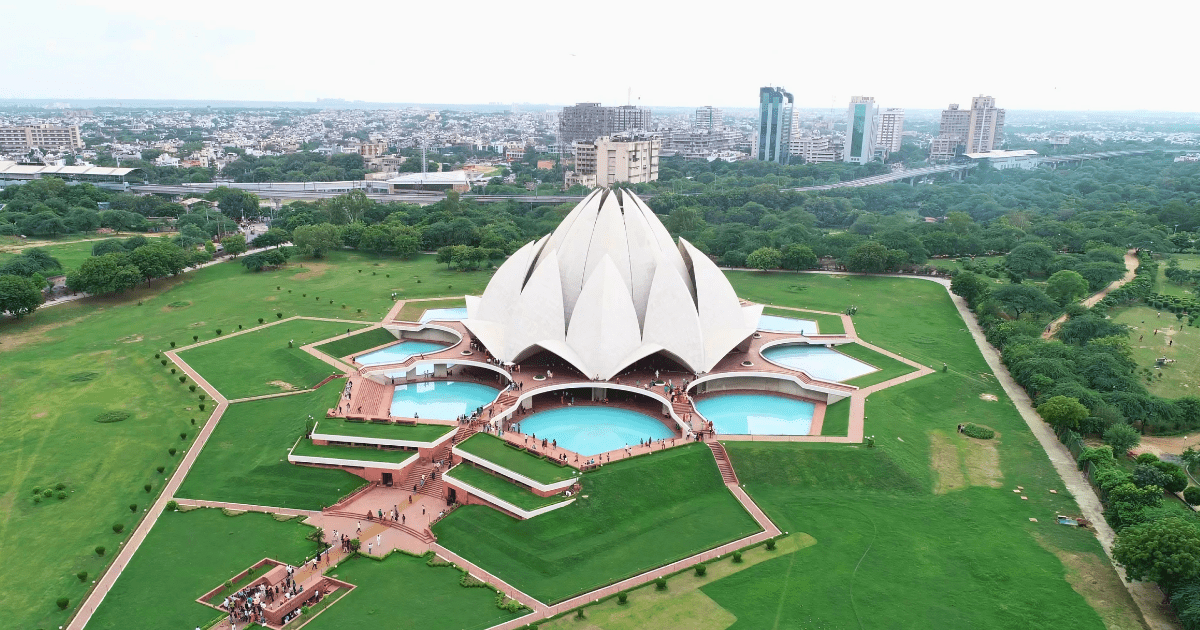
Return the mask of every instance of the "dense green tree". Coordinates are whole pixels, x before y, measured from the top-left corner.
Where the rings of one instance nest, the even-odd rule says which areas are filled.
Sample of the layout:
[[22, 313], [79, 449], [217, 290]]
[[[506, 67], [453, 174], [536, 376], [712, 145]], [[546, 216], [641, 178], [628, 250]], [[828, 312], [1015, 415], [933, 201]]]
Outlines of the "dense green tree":
[[1123, 454], [1137, 446], [1140, 442], [1141, 434], [1133, 427], [1124, 423], [1119, 423], [1113, 425], [1106, 430], [1103, 435], [1104, 442], [1113, 448], [1114, 453]]
[[1089, 287], [1087, 280], [1081, 275], [1075, 271], [1069, 270], [1061, 270], [1052, 274], [1047, 281], [1046, 293], [1060, 305], [1064, 306], [1087, 294]]
[[1057, 429], [1067, 429], [1078, 430], [1081, 421], [1088, 417], [1090, 411], [1076, 399], [1063, 396], [1054, 396], [1037, 407], [1038, 414], [1047, 422]]
[[1032, 242], [1022, 244], [1015, 247], [1005, 256], [1005, 266], [1014, 272], [1023, 276], [1042, 276], [1046, 275], [1048, 267], [1054, 258], [1054, 252], [1047, 246], [1041, 243]]
[[0, 313], [7, 313], [19, 318], [31, 313], [42, 303], [42, 295], [40, 289], [28, 278], [15, 275], [0, 275]]
[[1028, 312], [1050, 312], [1056, 309], [1056, 305], [1046, 294], [1036, 287], [1028, 284], [1009, 284], [992, 291], [992, 296], [1004, 311], [1010, 314], [1016, 319], [1020, 319], [1021, 315]]
[[797, 243], [792, 243], [785, 246], [781, 251], [781, 261], [780, 266], [785, 269], [794, 270], [799, 270], [815, 268], [818, 264], [818, 260], [811, 248], [806, 245]]
[[298, 227], [293, 231], [292, 242], [305, 256], [312, 258], [322, 258], [329, 252], [341, 246], [339, 230], [337, 226], [327, 223], [316, 225], [307, 225]]
[[244, 234], [240, 233], [236, 233], [224, 237], [221, 241], [224, 251], [235, 258], [239, 255], [247, 251], [247, 242]]
[[984, 277], [969, 271], [961, 271], [953, 276], [951, 280], [951, 291], [962, 298], [973, 308], [990, 294], [991, 286], [989, 281]]
[[775, 269], [779, 267], [782, 261], [782, 255], [780, 251], [774, 248], [762, 247], [752, 252], [747, 256], [746, 265], [751, 268], [762, 270]]
[[188, 260], [182, 249], [172, 244], [161, 242], [139, 247], [128, 255], [128, 262], [138, 268], [141, 275], [147, 282], [148, 287], [153, 278], [164, 277], [170, 274], [177, 274], [187, 266]]
[[878, 273], [886, 270], [889, 264], [888, 251], [886, 247], [879, 243], [872, 241], [868, 241], [858, 245], [848, 252], [845, 261], [845, 265], [848, 270], [858, 272]]
[[70, 290], [85, 292], [97, 295], [124, 291], [137, 286], [143, 277], [138, 267], [129, 263], [126, 254], [111, 253], [86, 259], [77, 270], [67, 275], [66, 282]]
[[1200, 577], [1200, 532], [1194, 520], [1173, 516], [1156, 521], [1130, 527], [1119, 534], [1113, 547], [1113, 559], [1125, 568], [1128, 578], [1132, 580], [1154, 581], [1168, 596], [1175, 587], [1185, 582]]
[[254, 247], [274, 247], [290, 241], [290, 236], [287, 231], [281, 228], [273, 227], [265, 232], [256, 236], [253, 240]]

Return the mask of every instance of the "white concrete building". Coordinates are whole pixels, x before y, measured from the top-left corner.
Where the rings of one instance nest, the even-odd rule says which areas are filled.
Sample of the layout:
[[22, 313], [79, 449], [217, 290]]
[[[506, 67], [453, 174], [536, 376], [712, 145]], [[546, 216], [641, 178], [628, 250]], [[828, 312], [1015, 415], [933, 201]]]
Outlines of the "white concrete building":
[[876, 140], [876, 148], [884, 150], [886, 160], [886, 154], [899, 151], [901, 147], [905, 112], [904, 108], [887, 108], [880, 111]]
[[875, 126], [875, 102], [873, 97], [853, 96], [848, 107], [847, 127], [843, 149], [843, 161], [848, 163], [863, 164], [874, 160], [876, 135]]
[[589, 187], [610, 187], [616, 183], [644, 183], [658, 180], [659, 162], [662, 145], [661, 138], [655, 137], [625, 140], [619, 138], [601, 137], [592, 142], [578, 141], [574, 144], [575, 174], [569, 181]]

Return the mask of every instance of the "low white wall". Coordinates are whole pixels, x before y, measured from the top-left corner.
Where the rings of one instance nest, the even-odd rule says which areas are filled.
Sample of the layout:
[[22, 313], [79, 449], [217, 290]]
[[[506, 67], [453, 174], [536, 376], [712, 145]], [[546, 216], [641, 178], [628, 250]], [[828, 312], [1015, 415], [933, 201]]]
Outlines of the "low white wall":
[[389, 469], [399, 471], [415, 463], [418, 455], [415, 453], [401, 463], [381, 462], [363, 459], [357, 459], [353, 460], [338, 458], [295, 455], [289, 452], [288, 461], [294, 463], [321, 464], [327, 465]]

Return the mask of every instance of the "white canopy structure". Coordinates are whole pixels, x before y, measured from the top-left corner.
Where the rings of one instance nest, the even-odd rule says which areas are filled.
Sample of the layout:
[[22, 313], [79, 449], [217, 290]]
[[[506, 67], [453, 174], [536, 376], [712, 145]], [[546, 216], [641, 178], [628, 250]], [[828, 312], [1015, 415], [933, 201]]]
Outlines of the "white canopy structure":
[[480, 297], [468, 296], [466, 326], [499, 360], [517, 362], [543, 349], [564, 359], [589, 377], [607, 381], [641, 358], [661, 352], [696, 373], [708, 372], [732, 349], [755, 333], [762, 305], [743, 306], [723, 273], [702, 253], [681, 237], [677, 246], [654, 213], [635, 194], [619, 190], [596, 190], [583, 200], [552, 233], [519, 249], [499, 268]]

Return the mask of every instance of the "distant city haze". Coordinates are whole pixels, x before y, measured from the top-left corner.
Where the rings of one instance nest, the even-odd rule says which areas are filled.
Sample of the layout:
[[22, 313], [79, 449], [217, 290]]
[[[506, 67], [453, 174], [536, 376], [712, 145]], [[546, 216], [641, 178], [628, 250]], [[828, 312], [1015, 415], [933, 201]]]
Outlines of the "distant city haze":
[[1198, 111], [1200, 87], [1185, 71], [1195, 52], [1191, 34], [1200, 12], [1190, 0], [1151, 0], [1117, 8], [1083, 1], [978, 3], [916, 2], [799, 3], [773, 0], [750, 3], [645, 2], [618, 7], [542, 1], [511, 3], [475, 2], [335, 3], [213, 0], [199, 5], [137, 0], [119, 2], [42, 0], [10, 3], [4, 10], [5, 36], [0, 43], [6, 61], [0, 81], [0, 99], [91, 98], [305, 101], [327, 98], [395, 103], [570, 103], [592, 101], [615, 105], [756, 107], [760, 86], [782, 85], [795, 95], [796, 107], [844, 110], [851, 95], [869, 94], [882, 106], [937, 110], [980, 94], [996, 95], [1001, 107], [1012, 109]]

